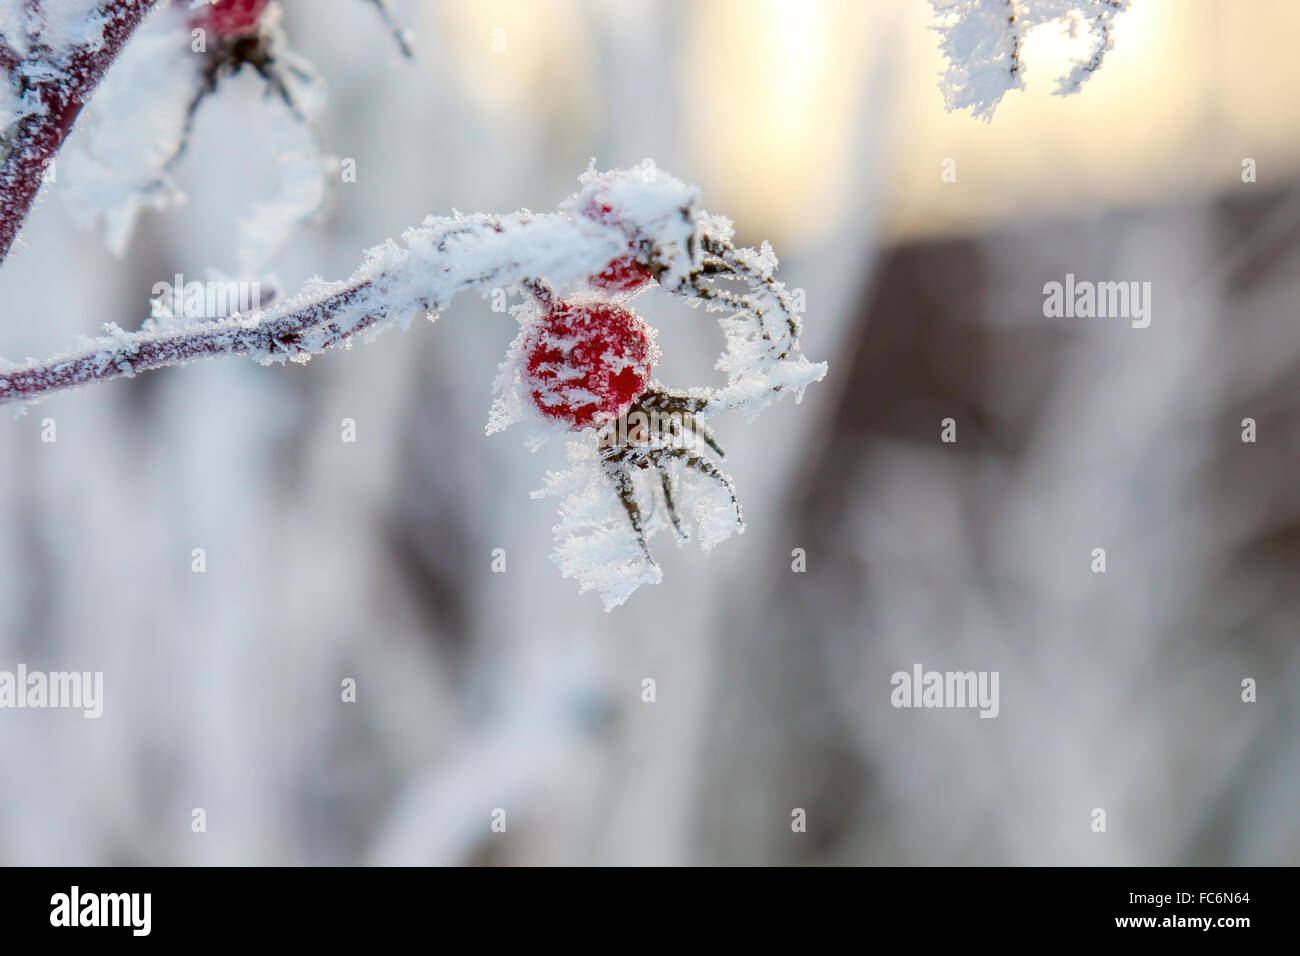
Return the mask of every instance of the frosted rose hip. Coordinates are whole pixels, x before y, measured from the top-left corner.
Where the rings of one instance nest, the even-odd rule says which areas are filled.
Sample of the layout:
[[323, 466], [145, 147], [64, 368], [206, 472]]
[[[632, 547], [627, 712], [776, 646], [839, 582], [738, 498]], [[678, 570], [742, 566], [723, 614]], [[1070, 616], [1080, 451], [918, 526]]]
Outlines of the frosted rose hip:
[[[590, 284], [609, 292], [630, 292], [638, 289], [653, 278], [652, 273], [633, 253], [611, 260], [601, 272], [589, 277]], [[612, 207], [603, 200], [596, 199], [589, 202], [583, 211], [584, 215], [602, 224], [616, 226], [629, 235], [629, 249], [636, 248], [632, 237], [636, 234], [615, 213]]]
[[523, 348], [526, 359], [524, 378], [534, 404], [543, 415], [578, 429], [609, 422], [625, 414], [650, 383], [651, 351], [649, 327], [635, 313], [611, 304], [599, 303], [578, 305], [560, 302], [533, 329]]
[[605, 269], [588, 279], [591, 285], [609, 292], [630, 292], [640, 287], [653, 277], [648, 269], [633, 256], [629, 255], [611, 261]]

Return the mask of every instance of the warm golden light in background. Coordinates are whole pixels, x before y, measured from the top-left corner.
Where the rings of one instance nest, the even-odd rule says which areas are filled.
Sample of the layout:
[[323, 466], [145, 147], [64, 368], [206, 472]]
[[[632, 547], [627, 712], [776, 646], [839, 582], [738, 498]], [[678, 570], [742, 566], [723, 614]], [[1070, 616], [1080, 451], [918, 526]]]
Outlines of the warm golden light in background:
[[825, 210], [833, 208], [849, 170], [853, 112], [866, 101], [865, 79], [871, 72], [872, 31], [900, 19], [883, 5], [793, 0], [753, 3], [742, 0], [714, 0], [692, 5], [686, 63], [688, 85], [696, 94], [688, 112], [692, 144], [697, 151], [714, 204], [720, 208], [744, 208], [746, 221], [757, 234], [780, 236], [790, 243], [812, 238], [824, 226]]
[[[1290, 48], [1300, 31], [1300, 3], [1284, 0], [1231, 4], [1213, 0], [1138, 0], [1115, 21], [1114, 44], [1101, 70], [1073, 97], [1054, 96], [1057, 82], [1087, 43], [1047, 25], [1029, 34], [1024, 51], [1026, 90], [1008, 92], [989, 125], [964, 113], [945, 113], [938, 82], [943, 66], [929, 0], [707, 0], [665, 9], [685, 18], [683, 123], [712, 205], [732, 210], [756, 232], [791, 243], [814, 240], [824, 231], [851, 179], [868, 169], [884, 202], [885, 226], [895, 236], [941, 234], [982, 228], [1007, 216], [1066, 214], [1089, 205], [1142, 205], [1239, 186], [1242, 158], [1256, 158], [1262, 183], [1292, 176], [1300, 169], [1300, 112], [1285, 91], [1300, 90], [1300, 61]], [[442, 41], [464, 67], [458, 71], [470, 101], [508, 122], [514, 116], [554, 115], [557, 97], [571, 113], [594, 108], [586, 6], [567, 0], [539, 4], [520, 0], [452, 0], [438, 29], [453, 33]], [[506, 30], [507, 53], [484, 58], [496, 28]], [[956, 159], [957, 183], [940, 181], [941, 162]], [[865, 164], [857, 131], [879, 128], [863, 145], [877, 154]]]
[[[1026, 90], [1007, 93], [989, 125], [964, 113], [945, 113], [936, 81], [945, 64], [938, 49], [929, 2], [905, 2], [909, 15], [903, 39], [909, 52], [895, 95], [894, 128], [886, 147], [890, 168], [888, 228], [897, 235], [940, 234], [978, 229], [1003, 218], [1065, 214], [1094, 205], [1143, 205], [1240, 186], [1241, 159], [1250, 155], [1275, 183], [1300, 171], [1300, 113], [1283, 91], [1300, 89], [1300, 61], [1289, 49], [1300, 32], [1300, 4], [1285, 0], [1232, 4], [1209, 0], [1137, 0], [1115, 20], [1114, 45], [1101, 69], [1074, 96], [1056, 96], [1057, 80], [1082, 52], [1085, 37], [1069, 38], [1050, 24], [1031, 33], [1024, 48]], [[942, 183], [939, 164], [948, 156], [957, 160], [958, 182]]]
[[569, 0], [540, 3], [523, 0], [451, 0], [438, 6], [421, 5], [420, 34], [437, 37], [436, 50], [451, 57], [451, 68], [435, 72], [439, 82], [455, 81], [458, 94], [470, 107], [499, 122], [532, 124], [540, 119], [572, 128], [590, 108], [597, 65], [591, 62], [591, 51], [582, 4]]

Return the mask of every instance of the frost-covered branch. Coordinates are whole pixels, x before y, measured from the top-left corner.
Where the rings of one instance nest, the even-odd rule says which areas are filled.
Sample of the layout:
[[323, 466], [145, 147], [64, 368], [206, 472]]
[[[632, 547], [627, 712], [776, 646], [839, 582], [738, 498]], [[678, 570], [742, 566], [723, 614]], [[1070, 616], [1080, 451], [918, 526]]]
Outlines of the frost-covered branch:
[[0, 97], [0, 113], [7, 121], [0, 140], [0, 261], [7, 255], [39, 191], [43, 175], [69, 133], [79, 112], [127, 40], [157, 0], [89, 0], [75, 4], [61, 4], [56, 12], [49, 3], [26, 2], [10, 11], [0, 24], [0, 63], [7, 73]]
[[1060, 24], [1074, 37], [1082, 26], [1088, 33], [1088, 55], [1076, 61], [1068, 74], [1058, 79], [1057, 95], [1077, 94], [1084, 82], [1101, 67], [1105, 54], [1112, 48], [1113, 17], [1127, 8], [1130, 0], [931, 0], [939, 22], [935, 29], [942, 35], [941, 48], [949, 63], [941, 83], [947, 110], [969, 109], [975, 117], [989, 121], [1006, 91], [1024, 89], [1022, 51], [1026, 35], [1035, 28], [1048, 23]]
[[[474, 214], [426, 219], [422, 226], [369, 250], [361, 267], [340, 283], [313, 279], [295, 297], [227, 319], [187, 325], [168, 318], [130, 333], [114, 326], [72, 354], [0, 368], [0, 403], [19, 402], [105, 380], [223, 355], [249, 355], [263, 363], [309, 360], [315, 354], [408, 321], [418, 311], [435, 318], [460, 292], [515, 293], [524, 299], [513, 311], [522, 328], [497, 376], [489, 433], [523, 420], [531, 424], [533, 444], [557, 434], [568, 434], [570, 471], [549, 475], [543, 496], [564, 495], [555, 556], [564, 573], [600, 593], [608, 609], [662, 575], [648, 545], [655, 533], [670, 528], [681, 541], [694, 536], [706, 550], [744, 527], [732, 480], [712, 461], [722, 453], [708, 420], [727, 410], [756, 411], [783, 395], [800, 400], [807, 385], [823, 377], [827, 366], [809, 362], [799, 351], [800, 323], [795, 301], [775, 277], [776, 257], [766, 243], [758, 250], [735, 247], [730, 221], [697, 208], [697, 191], [647, 164], [631, 169], [582, 176], [582, 188], [552, 213]], [[717, 364], [727, 384], [673, 389], [651, 378], [659, 354], [654, 330], [631, 309], [632, 298], [656, 288], [718, 314], [727, 345]]]
[[[735, 249], [729, 222], [696, 209], [696, 192], [666, 174], [640, 169], [583, 177], [588, 186], [553, 213], [477, 214], [427, 218], [423, 225], [367, 251], [362, 266], [342, 282], [311, 281], [296, 295], [268, 307], [225, 319], [186, 325], [148, 321], [135, 333], [114, 326], [73, 353], [0, 367], [0, 403], [27, 401], [58, 391], [221, 355], [249, 355], [263, 363], [309, 360], [313, 355], [423, 311], [434, 318], [462, 291], [520, 290], [543, 276], [550, 287], [563, 291], [580, 286], [633, 246], [665, 290], [712, 310], [732, 313], [731, 349], [718, 363], [729, 375], [728, 387], [715, 393], [717, 408], [757, 407], [787, 386], [800, 387], [809, 366], [798, 352], [798, 323], [784, 287], [773, 279], [775, 260], [766, 244], [763, 251]], [[585, 215], [594, 194], [620, 212], [616, 221]], [[744, 293], [718, 287], [727, 278], [746, 287]]]
[[617, 250], [614, 240], [565, 216], [521, 213], [508, 216], [476, 215], [434, 220], [404, 234], [405, 247], [389, 241], [368, 251], [363, 265], [348, 279], [334, 283], [313, 281], [292, 298], [263, 309], [225, 319], [176, 327], [148, 323], [136, 333], [109, 326], [107, 333], [68, 355], [0, 368], [0, 403], [29, 400], [54, 392], [163, 367], [226, 355], [249, 355], [266, 364], [291, 360], [304, 362], [325, 349], [347, 343], [361, 332], [376, 331], [390, 319], [407, 320], [418, 310], [435, 315], [461, 291], [511, 286], [525, 278], [550, 272], [571, 279], [585, 270], [595, 270]]

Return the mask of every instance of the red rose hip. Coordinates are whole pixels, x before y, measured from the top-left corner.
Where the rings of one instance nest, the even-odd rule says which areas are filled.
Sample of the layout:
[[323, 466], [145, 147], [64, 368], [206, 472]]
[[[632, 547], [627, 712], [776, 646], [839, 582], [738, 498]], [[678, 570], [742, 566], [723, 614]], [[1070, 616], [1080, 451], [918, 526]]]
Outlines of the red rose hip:
[[216, 3], [196, 11], [198, 15], [194, 25], [206, 28], [219, 37], [234, 37], [256, 32], [260, 18], [271, 0], [219, 0]]
[[[591, 285], [612, 293], [635, 291], [653, 278], [652, 272], [632, 253], [613, 260], [600, 272], [588, 278]], [[600, 223], [621, 228], [629, 237], [629, 250], [636, 248], [633, 239], [635, 233], [616, 214], [611, 206], [603, 200], [594, 199], [584, 209], [582, 214]]]
[[576, 430], [612, 421], [624, 415], [650, 384], [652, 351], [649, 327], [636, 313], [609, 303], [571, 304], [558, 301], [532, 329], [524, 344], [525, 365], [524, 379], [536, 408], [546, 417], [561, 422]]
[[603, 271], [589, 278], [590, 285], [612, 293], [623, 292], [630, 292], [640, 287], [652, 278], [651, 272], [633, 256], [629, 255], [611, 261]]

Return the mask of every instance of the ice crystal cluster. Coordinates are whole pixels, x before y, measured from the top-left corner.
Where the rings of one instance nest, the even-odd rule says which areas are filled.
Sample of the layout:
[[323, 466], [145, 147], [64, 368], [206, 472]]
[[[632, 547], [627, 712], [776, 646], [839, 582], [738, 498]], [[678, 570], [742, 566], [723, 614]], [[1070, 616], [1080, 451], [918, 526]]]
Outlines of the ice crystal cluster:
[[1101, 66], [1105, 54], [1111, 49], [1114, 17], [1128, 7], [1129, 0], [931, 0], [938, 22], [942, 51], [949, 62], [940, 84], [948, 111], [968, 109], [979, 119], [990, 120], [1005, 92], [1024, 89], [1024, 65], [1021, 57], [1025, 36], [1032, 30], [1046, 24], [1057, 24], [1073, 37], [1085, 31], [1088, 45], [1087, 55], [1075, 61], [1070, 71], [1058, 79], [1057, 95], [1068, 95], [1078, 92], [1085, 81]]

